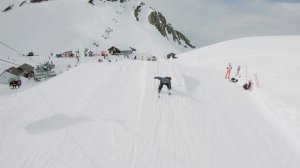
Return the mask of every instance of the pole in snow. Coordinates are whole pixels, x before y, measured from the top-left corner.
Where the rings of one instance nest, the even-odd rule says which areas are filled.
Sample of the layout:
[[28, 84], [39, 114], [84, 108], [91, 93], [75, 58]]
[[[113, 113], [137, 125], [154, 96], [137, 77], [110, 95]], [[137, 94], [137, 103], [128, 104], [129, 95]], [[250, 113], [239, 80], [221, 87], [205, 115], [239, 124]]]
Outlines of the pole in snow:
[[255, 74], [255, 79], [257, 87], [260, 88], [260, 86], [257, 75], [255, 72], [254, 76]]
[[246, 75], [245, 82], [247, 82], [247, 64], [246, 67]]

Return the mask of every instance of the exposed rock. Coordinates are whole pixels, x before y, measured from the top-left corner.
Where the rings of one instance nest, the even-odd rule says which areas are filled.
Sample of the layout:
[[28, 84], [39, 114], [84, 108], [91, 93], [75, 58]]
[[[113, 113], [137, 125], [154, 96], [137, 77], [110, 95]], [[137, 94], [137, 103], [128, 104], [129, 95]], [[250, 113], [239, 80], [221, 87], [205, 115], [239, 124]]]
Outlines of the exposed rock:
[[93, 0], [89, 0], [88, 3], [91, 3], [89, 4], [94, 5]]
[[27, 1], [24, 1], [19, 5], [20, 7], [24, 5]]
[[3, 10], [3, 12], [7, 12], [7, 11], [11, 10], [14, 5], [13, 3], [12, 5], [10, 5]]
[[150, 24], [154, 25], [158, 30], [164, 37], [168, 38], [167, 34], [171, 35], [173, 37], [173, 41], [178, 42], [176, 43], [181, 44], [181, 40], [188, 46], [192, 48], [196, 48], [190, 42], [190, 40], [184, 35], [180, 32], [173, 28], [171, 24], [169, 23], [167, 23], [166, 19], [160, 12], [154, 11], [153, 12], [152, 11], [148, 17], [148, 21], [149, 19]]
[[141, 12], [141, 7], [146, 4], [143, 2], [141, 2], [140, 5], [138, 5], [134, 11], [134, 15], [137, 21], [139, 21], [139, 16], [138, 18], [139, 12]]
[[30, 0], [31, 3], [35, 3], [40, 2], [47, 1], [49, 0]]

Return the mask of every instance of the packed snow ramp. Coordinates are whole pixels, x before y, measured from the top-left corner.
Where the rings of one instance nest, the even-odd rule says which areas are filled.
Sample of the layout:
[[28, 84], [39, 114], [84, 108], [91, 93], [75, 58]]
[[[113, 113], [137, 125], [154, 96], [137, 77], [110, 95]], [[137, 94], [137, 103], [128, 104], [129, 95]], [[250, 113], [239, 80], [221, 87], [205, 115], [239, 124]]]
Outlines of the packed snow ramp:
[[[161, 168], [197, 168], [201, 167], [210, 168], [251, 168], [255, 167], [267, 168], [296, 168], [300, 163], [299, 153], [277, 129], [272, 122], [259, 112], [263, 110], [250, 95], [221, 78], [219, 72], [205, 67], [187, 67], [171, 61], [149, 62], [120, 61], [116, 63], [89, 63], [83, 64], [65, 73], [26, 91], [14, 94], [0, 106], [0, 167], [11, 168], [98, 168], [102, 167]], [[160, 99], [157, 92], [159, 81], [154, 79], [155, 76], [172, 76], [172, 95], [168, 95], [167, 89], [163, 88]]]

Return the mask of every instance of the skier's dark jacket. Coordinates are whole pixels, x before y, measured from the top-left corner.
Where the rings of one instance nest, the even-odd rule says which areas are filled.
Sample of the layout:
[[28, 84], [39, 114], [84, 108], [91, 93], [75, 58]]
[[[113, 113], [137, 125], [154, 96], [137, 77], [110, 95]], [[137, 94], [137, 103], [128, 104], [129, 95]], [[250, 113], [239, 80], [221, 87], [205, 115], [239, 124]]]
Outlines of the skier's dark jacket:
[[169, 84], [171, 87], [171, 77], [157, 77], [153, 78], [156, 79], [160, 80], [161, 83], [165, 84]]

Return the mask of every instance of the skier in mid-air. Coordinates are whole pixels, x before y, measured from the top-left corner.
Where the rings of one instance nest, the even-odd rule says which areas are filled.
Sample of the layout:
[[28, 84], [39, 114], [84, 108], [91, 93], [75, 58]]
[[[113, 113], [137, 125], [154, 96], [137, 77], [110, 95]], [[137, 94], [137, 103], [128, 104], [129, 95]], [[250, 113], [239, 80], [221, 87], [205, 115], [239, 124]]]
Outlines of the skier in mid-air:
[[169, 95], [171, 95], [170, 89], [171, 90], [172, 89], [171, 84], [171, 79], [173, 78], [169, 77], [154, 77], [154, 79], [156, 79], [160, 80], [160, 84], [158, 88], [158, 93], [160, 93], [163, 86], [164, 85], [166, 85], [169, 91]]

